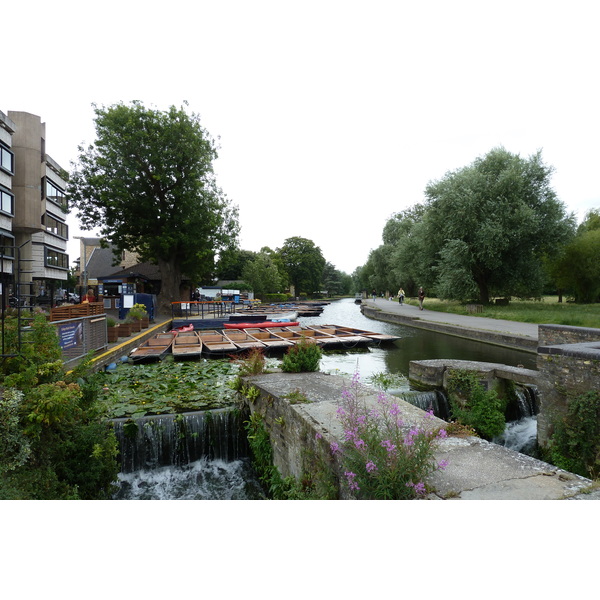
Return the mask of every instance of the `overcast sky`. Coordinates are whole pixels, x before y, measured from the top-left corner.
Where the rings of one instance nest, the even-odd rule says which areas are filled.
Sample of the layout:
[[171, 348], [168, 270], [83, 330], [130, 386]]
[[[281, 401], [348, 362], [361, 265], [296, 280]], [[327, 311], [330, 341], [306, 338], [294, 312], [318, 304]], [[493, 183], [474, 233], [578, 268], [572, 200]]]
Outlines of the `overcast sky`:
[[[379, 246], [385, 221], [393, 214], [422, 201], [426, 185], [499, 146], [525, 157], [541, 149], [544, 161], [556, 169], [552, 182], [561, 201], [581, 219], [589, 209], [600, 207], [600, 188], [597, 177], [600, 140], [598, 82], [597, 3], [592, 1], [379, 1], [181, 1], [162, 2], [121, 0], [98, 3], [58, 0], [38, 5], [12, 2], [2, 9], [2, 43], [6, 60], [0, 92], [0, 111], [23, 110], [39, 115], [47, 126], [47, 152], [66, 169], [77, 156], [77, 145], [94, 141], [92, 102], [103, 105], [140, 100], [147, 106], [162, 109], [187, 101], [206, 129], [221, 142], [215, 168], [219, 185], [240, 210], [241, 248], [257, 252], [262, 246], [281, 247], [287, 237], [300, 236], [313, 240], [328, 261], [347, 273], [366, 262], [370, 250]], [[80, 235], [75, 217], [69, 217], [71, 236]], [[79, 255], [77, 243], [68, 244], [72, 260]]]

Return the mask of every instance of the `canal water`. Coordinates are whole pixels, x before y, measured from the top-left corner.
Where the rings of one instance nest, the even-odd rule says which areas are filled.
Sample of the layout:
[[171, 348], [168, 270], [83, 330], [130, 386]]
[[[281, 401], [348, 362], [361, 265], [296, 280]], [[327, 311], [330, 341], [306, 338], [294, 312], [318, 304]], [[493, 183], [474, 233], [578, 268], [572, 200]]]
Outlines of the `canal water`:
[[[408, 377], [410, 360], [441, 359], [454, 359], [505, 364], [512, 366], [522, 365], [527, 368], [535, 369], [535, 354], [511, 350], [483, 343], [369, 319], [361, 313], [360, 306], [351, 299], [344, 299], [327, 304], [319, 317], [299, 317], [301, 325], [332, 324], [357, 328], [399, 336], [398, 340], [391, 344], [344, 352], [328, 352], [321, 359], [320, 371], [353, 375], [357, 372], [364, 381], [375, 375], [386, 374]], [[118, 499], [259, 499], [265, 496], [247, 460], [224, 461], [203, 459], [180, 466], [166, 466], [155, 469], [119, 474], [119, 490], [113, 498]], [[535, 438], [535, 417], [530, 417], [525, 423], [509, 425], [505, 441], [517, 450], [523, 443], [523, 435]], [[409, 390], [407, 380], [399, 389], [389, 390], [391, 394]]]
[[380, 373], [400, 374], [408, 377], [410, 360], [453, 359], [497, 363], [513, 366], [521, 365], [531, 369], [536, 369], [536, 355], [470, 340], [413, 328], [401, 325], [382, 322], [365, 317], [362, 313], [359, 305], [350, 298], [332, 302], [326, 306], [320, 317], [299, 318], [301, 324], [333, 324], [363, 329], [398, 336], [400, 339], [392, 344], [344, 354], [328, 354], [321, 360], [321, 371], [338, 370], [343, 373], [359, 373], [362, 379]]

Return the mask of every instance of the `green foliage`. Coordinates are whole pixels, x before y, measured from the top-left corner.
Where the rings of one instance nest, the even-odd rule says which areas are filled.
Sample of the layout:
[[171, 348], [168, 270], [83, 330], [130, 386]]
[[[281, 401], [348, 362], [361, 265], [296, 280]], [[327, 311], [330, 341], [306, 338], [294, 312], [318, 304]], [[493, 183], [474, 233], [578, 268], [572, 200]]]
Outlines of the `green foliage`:
[[281, 367], [284, 372], [311, 372], [318, 371], [320, 360], [322, 356], [322, 352], [319, 346], [312, 340], [306, 338], [289, 348], [283, 357]]
[[568, 400], [566, 416], [554, 423], [554, 433], [550, 442], [550, 453], [553, 464], [568, 471], [596, 479], [600, 476], [600, 392], [593, 390]]
[[[36, 317], [31, 328], [23, 337], [32, 344], [24, 344], [20, 355], [4, 363], [5, 375], [3, 379], [4, 396], [0, 403], [0, 438], [2, 442], [0, 465], [0, 499], [109, 499], [118, 470], [116, 438], [104, 420], [103, 407], [97, 397], [98, 387], [94, 376], [85, 377], [86, 360], [71, 373], [65, 373], [60, 357], [61, 353], [55, 328], [42, 317]], [[14, 340], [14, 330], [7, 336]]]
[[31, 453], [31, 445], [29, 439], [25, 435], [20, 424], [19, 414], [23, 398], [23, 392], [15, 389], [9, 389], [4, 391], [3, 397], [0, 397], [0, 476], [3, 472], [12, 470], [25, 464]]
[[101, 234], [117, 251], [128, 250], [138, 252], [142, 261], [154, 261], [160, 267], [162, 283], [159, 304], [180, 300], [179, 289], [183, 273], [195, 282], [212, 275], [215, 254], [236, 244], [239, 229], [237, 211], [217, 185], [212, 163], [217, 157], [217, 144], [201, 126], [199, 116], [173, 106], [165, 111], [150, 109], [136, 101], [128, 105], [122, 103], [102, 108], [95, 106], [96, 142], [87, 148], [79, 147], [78, 165], [70, 175], [67, 194], [85, 230], [101, 226]]
[[284, 244], [278, 252], [280, 258], [291, 282], [294, 286], [296, 295], [303, 293], [309, 294], [319, 290], [322, 281], [322, 277], [326, 262], [319, 247], [315, 246], [314, 242], [305, 238], [299, 237], [293, 237], [285, 240]]
[[259, 252], [254, 258], [246, 263], [243, 269], [242, 276], [244, 281], [250, 285], [255, 294], [262, 296], [269, 293], [279, 292], [283, 288], [284, 278], [280, 272], [272, 254], [264, 252]]
[[471, 427], [483, 438], [489, 440], [503, 433], [506, 424], [505, 415], [507, 401], [500, 398], [495, 390], [486, 390], [479, 380], [477, 373], [470, 371], [457, 369], [449, 372], [447, 388], [449, 393], [449, 401], [453, 417], [466, 426]]
[[559, 259], [551, 264], [551, 272], [557, 285], [563, 289], [571, 291], [574, 295], [576, 302], [581, 303], [590, 303], [597, 302], [600, 298], [600, 262], [598, 258], [600, 254], [600, 229], [588, 229], [580, 232], [563, 250]]
[[260, 480], [267, 489], [271, 497], [277, 500], [288, 499], [294, 486], [293, 479], [289, 478], [283, 479], [277, 468], [273, 463], [273, 452], [268, 432], [265, 426], [263, 418], [257, 411], [250, 416], [249, 420], [245, 422], [245, 426], [249, 443], [253, 458], [253, 465], [258, 475]]

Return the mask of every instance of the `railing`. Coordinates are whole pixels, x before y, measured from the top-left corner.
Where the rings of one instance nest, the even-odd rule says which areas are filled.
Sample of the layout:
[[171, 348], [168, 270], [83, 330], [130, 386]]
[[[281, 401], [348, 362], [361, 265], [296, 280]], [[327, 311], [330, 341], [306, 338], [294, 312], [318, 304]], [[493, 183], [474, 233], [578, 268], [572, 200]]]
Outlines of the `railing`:
[[62, 350], [64, 364], [66, 364], [84, 357], [91, 351], [95, 351], [103, 349], [107, 346], [107, 331], [106, 314], [97, 314], [81, 317], [56, 321], [51, 322], [56, 326], [60, 346]]
[[236, 308], [236, 303], [232, 301], [192, 301], [188, 302], [171, 302], [172, 318], [189, 318], [193, 317], [206, 318], [216, 318], [235, 312]]
[[90, 302], [88, 303], [84, 303], [72, 305], [70, 304], [63, 305], [51, 308], [50, 315], [50, 321], [58, 321], [94, 315], [100, 315], [105, 313], [103, 302]]

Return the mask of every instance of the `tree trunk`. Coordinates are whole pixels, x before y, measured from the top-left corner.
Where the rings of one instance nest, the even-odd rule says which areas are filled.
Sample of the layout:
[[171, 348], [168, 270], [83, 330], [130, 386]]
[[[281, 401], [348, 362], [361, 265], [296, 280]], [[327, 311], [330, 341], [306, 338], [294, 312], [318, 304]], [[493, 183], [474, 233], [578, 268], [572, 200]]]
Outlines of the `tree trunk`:
[[158, 264], [161, 274], [161, 289], [158, 298], [158, 312], [165, 315], [171, 315], [171, 303], [181, 301], [180, 292], [181, 278], [181, 273], [175, 259], [171, 259], [167, 261], [159, 259]]
[[489, 291], [486, 279], [480, 279], [476, 281], [479, 291], [479, 302], [484, 305], [488, 305], [490, 301], [489, 298]]

